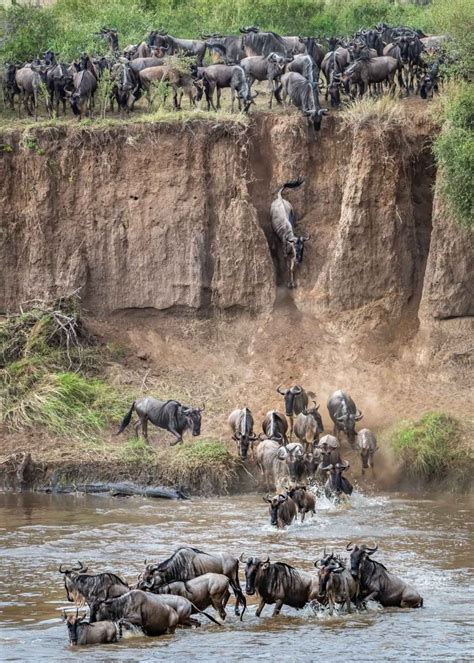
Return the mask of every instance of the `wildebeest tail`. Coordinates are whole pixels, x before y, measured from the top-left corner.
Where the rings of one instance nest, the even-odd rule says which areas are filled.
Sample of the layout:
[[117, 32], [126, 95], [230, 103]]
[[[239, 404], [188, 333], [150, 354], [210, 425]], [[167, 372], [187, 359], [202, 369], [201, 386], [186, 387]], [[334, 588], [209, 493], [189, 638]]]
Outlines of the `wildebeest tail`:
[[130, 409], [123, 419], [117, 432], [116, 435], [118, 435], [124, 431], [125, 429], [130, 423], [133, 411], [135, 407], [135, 400], [132, 404]]
[[211, 621], [220, 626], [222, 626], [223, 625], [219, 622], [213, 617], [208, 613], [204, 611], [199, 609], [194, 603], [190, 601], [191, 605], [193, 606], [197, 613], [201, 614], [205, 616]]
[[282, 193], [285, 188], [296, 188], [300, 186], [304, 183], [304, 178], [298, 178], [298, 179], [286, 182], [280, 188], [278, 192], [279, 196]]
[[280, 84], [275, 87], [274, 90], [274, 95], [276, 100], [278, 104], [283, 104], [283, 101], [280, 94], [283, 86], [282, 85], [280, 81]]
[[230, 578], [230, 586], [231, 586], [235, 596], [243, 606], [242, 612], [240, 616], [240, 620], [242, 621], [243, 615], [246, 609], [246, 599], [241, 589], [238, 574], [238, 566], [236, 572], [236, 579]]

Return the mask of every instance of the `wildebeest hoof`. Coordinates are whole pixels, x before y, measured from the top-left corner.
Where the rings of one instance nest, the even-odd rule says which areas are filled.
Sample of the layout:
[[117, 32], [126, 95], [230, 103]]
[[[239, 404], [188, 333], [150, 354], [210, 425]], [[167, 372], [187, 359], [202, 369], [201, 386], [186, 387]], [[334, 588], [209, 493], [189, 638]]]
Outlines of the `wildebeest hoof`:
[[175, 446], [177, 444], [182, 442], [182, 438], [177, 438], [179, 439], [176, 439], [170, 442], [170, 446]]

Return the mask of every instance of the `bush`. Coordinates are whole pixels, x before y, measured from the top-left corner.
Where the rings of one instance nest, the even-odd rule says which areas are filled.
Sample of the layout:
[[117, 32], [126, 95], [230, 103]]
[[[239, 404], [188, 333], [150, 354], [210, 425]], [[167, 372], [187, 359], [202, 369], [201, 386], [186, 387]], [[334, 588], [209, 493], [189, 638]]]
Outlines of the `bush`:
[[447, 482], [453, 490], [463, 490], [472, 480], [472, 472], [474, 468], [474, 458], [470, 439], [472, 435], [472, 422], [468, 431], [466, 425], [455, 418], [442, 413], [428, 413], [416, 422], [402, 422], [390, 433], [390, 444], [397, 458], [402, 461], [403, 467], [408, 477], [426, 482]]
[[454, 217], [462, 224], [470, 228], [474, 228], [474, 90], [471, 84], [464, 83], [453, 93], [451, 89], [444, 98], [443, 111], [444, 123], [442, 131], [434, 144], [434, 151], [441, 174], [441, 190]]

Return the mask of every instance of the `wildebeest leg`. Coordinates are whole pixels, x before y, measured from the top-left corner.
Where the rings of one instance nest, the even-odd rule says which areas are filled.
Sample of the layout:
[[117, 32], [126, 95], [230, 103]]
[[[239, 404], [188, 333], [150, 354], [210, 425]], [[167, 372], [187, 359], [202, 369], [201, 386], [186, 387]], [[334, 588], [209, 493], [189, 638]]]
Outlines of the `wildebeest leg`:
[[213, 597], [212, 596], [211, 601], [213, 606], [216, 611], [219, 615], [222, 620], [225, 620], [227, 615], [222, 602]]
[[301, 515], [301, 523], [303, 523], [305, 518], [306, 512], [306, 510], [304, 509], [300, 511]]
[[269, 106], [270, 110], [272, 108], [272, 104], [274, 92], [273, 80], [269, 80], [269, 87], [270, 93]]
[[260, 601], [260, 602], [256, 611], [256, 615], [258, 618], [261, 614], [266, 604], [265, 600], [262, 598]]
[[273, 617], [274, 617], [278, 616], [280, 612], [283, 605], [283, 601], [279, 600], [276, 603], [273, 613]]
[[135, 433], [135, 437], [138, 437], [139, 435], [139, 430], [144, 427], [143, 426], [144, 421], [142, 416], [139, 416], [139, 418], [135, 425], [134, 426]]
[[220, 100], [221, 96], [221, 89], [218, 85], [217, 87], [216, 95], [217, 97], [217, 110], [220, 110], [221, 108]]
[[[235, 96], [235, 88], [233, 87], [231, 87], [231, 110], [232, 114], [234, 112]], [[240, 103], [239, 105], [239, 111], [240, 109]]]
[[169, 432], [173, 434], [176, 438], [176, 440], [172, 441], [169, 446], [173, 446], [179, 443], [181, 443], [183, 442], [182, 435], [180, 434], [175, 430], [171, 428], [168, 428]]

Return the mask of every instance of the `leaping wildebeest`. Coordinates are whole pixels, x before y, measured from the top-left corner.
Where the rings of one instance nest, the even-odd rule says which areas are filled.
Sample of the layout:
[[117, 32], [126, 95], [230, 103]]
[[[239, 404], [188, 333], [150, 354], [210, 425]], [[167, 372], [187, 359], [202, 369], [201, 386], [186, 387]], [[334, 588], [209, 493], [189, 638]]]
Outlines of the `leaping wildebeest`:
[[262, 424], [262, 429], [266, 439], [273, 440], [282, 444], [286, 444], [288, 441], [287, 436], [288, 426], [288, 422], [284, 414], [275, 410], [269, 410], [266, 414]]
[[281, 243], [288, 270], [288, 288], [295, 288], [294, 271], [297, 264], [301, 264], [303, 260], [304, 248], [305, 242], [309, 240], [311, 236], [295, 236], [296, 217], [292, 206], [290, 202], [282, 197], [282, 192], [287, 188], [293, 189], [299, 187], [304, 182], [303, 178], [292, 181], [285, 182], [278, 190], [277, 195], [271, 206], [271, 223], [272, 229]]
[[281, 446], [278, 441], [268, 439], [264, 439], [258, 445], [255, 450], [254, 455], [255, 461], [263, 476], [264, 482], [268, 490], [274, 489], [280, 489], [290, 479], [289, 472], [289, 467], [286, 461], [288, 452], [285, 446]]
[[130, 422], [134, 410], [137, 414], [139, 419], [135, 426], [135, 432], [138, 437], [138, 431], [141, 427], [144, 440], [148, 441], [147, 425], [149, 421], [157, 427], [165, 429], [174, 435], [176, 439], [169, 444], [173, 445], [183, 442], [182, 437], [185, 431], [191, 430], [193, 436], [199, 436], [201, 427], [201, 413], [204, 409], [204, 404], [202, 408], [194, 408], [190, 406], [184, 406], [176, 400], [161, 401], [151, 397], [146, 397], [133, 402], [131, 408], [122, 421], [118, 431], [117, 435], [123, 432]]
[[294, 423], [294, 431], [296, 436], [305, 447], [305, 451], [307, 452], [311, 451], [314, 445], [318, 443], [319, 439], [319, 436], [324, 430], [321, 416], [319, 412], [319, 405], [316, 405], [316, 401], [313, 401], [315, 407], [308, 409], [306, 408], [298, 414]]
[[318, 599], [319, 591], [319, 579], [307, 573], [297, 571], [294, 567], [281, 563], [270, 563], [270, 558], [262, 559], [255, 557], [245, 559], [242, 552], [240, 562], [245, 563], [246, 593], [250, 595], [258, 594], [260, 601], [255, 615], [259, 617], [266, 604], [275, 604], [273, 616], [277, 616], [284, 604], [301, 610], [308, 602]]
[[346, 550], [350, 551], [351, 569], [351, 574], [357, 581], [359, 585], [359, 600], [365, 601], [376, 600], [384, 607], [418, 608], [423, 606], [423, 599], [415, 589], [387, 570], [384, 565], [370, 558], [377, 550], [379, 546], [369, 547], [363, 544], [359, 546], [351, 544], [346, 545]]
[[325, 494], [328, 499], [334, 498], [338, 502], [343, 494], [350, 496], [353, 491], [353, 487], [346, 477], [342, 476], [342, 473], [349, 468], [349, 463], [347, 462], [333, 464], [321, 468], [321, 471], [327, 471], [329, 474], [325, 486]]
[[293, 499], [301, 516], [301, 522], [303, 522], [307, 513], [315, 514], [316, 501], [314, 494], [307, 490], [307, 486], [297, 486], [290, 489], [288, 492], [289, 497]]
[[359, 411], [351, 397], [341, 390], [337, 390], [328, 398], [327, 406], [330, 417], [334, 424], [334, 434], [339, 441], [340, 432], [344, 432], [352, 448], [354, 446], [356, 434], [355, 427], [356, 422], [363, 418], [363, 414]]
[[254, 422], [252, 414], [249, 408], [246, 407], [241, 409], [235, 409], [229, 416], [228, 422], [232, 432], [232, 438], [237, 442], [239, 450], [239, 454], [243, 461], [246, 459], [248, 454], [248, 450], [252, 442], [258, 439], [253, 430]]
[[374, 473], [374, 455], [377, 450], [377, 441], [375, 435], [368, 429], [364, 428], [356, 434], [356, 447], [359, 451], [362, 463], [362, 475], [364, 475], [366, 469], [371, 468]]
[[295, 415], [297, 415], [306, 410], [309, 398], [315, 398], [315, 394], [310, 391], [307, 392], [301, 385], [295, 385], [286, 389], [282, 389], [280, 384], [275, 390], [284, 397], [285, 409], [285, 413], [290, 422], [290, 439], [291, 441], [293, 430], [293, 419]]
[[229, 553], [222, 553], [212, 554], [187, 546], [182, 546], [175, 551], [171, 557], [158, 564], [148, 564], [140, 576], [137, 587], [153, 592], [158, 588], [170, 582], [179, 581], [186, 581], [208, 573], [220, 573], [228, 577], [236, 599], [235, 614], [239, 614], [239, 605], [243, 604], [244, 609], [246, 604], [241, 592], [238, 573], [239, 567], [239, 561]]

